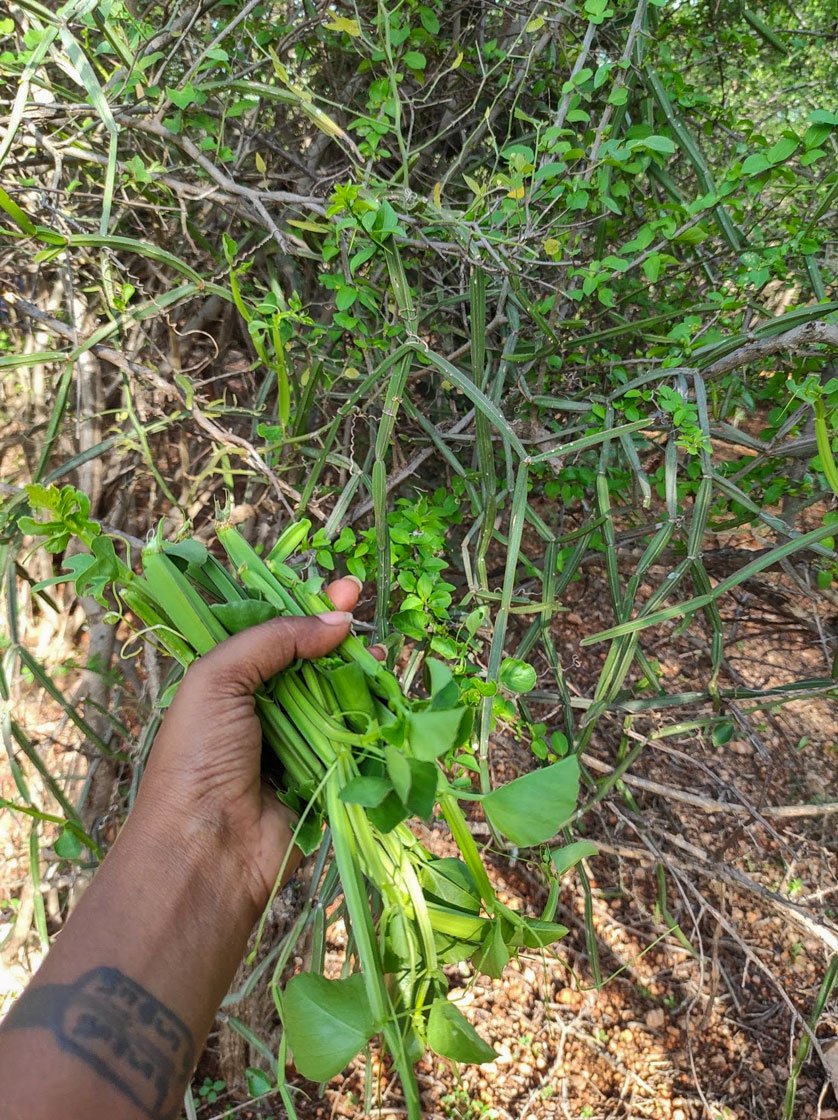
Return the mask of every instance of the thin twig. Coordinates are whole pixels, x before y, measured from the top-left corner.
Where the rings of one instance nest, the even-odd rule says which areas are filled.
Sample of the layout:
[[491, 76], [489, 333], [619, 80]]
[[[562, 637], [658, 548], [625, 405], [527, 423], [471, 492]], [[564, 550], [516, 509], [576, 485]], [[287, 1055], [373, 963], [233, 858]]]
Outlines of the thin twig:
[[[718, 801], [680, 790], [674, 787], [631, 775], [623, 774], [620, 780], [626, 784], [700, 809], [706, 812], [754, 816], [753, 811], [747, 806]], [[838, 812], [838, 802], [827, 802], [820, 804], [765, 806], [758, 809], [759, 814], [786, 819], [823, 816]], [[591, 769], [600, 773], [609, 774], [614, 772], [614, 768], [587, 754], [582, 754], [582, 761]]]
[[708, 366], [701, 374], [705, 380], [715, 379], [732, 370], [777, 353], [790, 353], [804, 350], [815, 344], [824, 344], [833, 349], [838, 350], [838, 326], [821, 320], [813, 320], [789, 331], [767, 338], [753, 338], [742, 346]]

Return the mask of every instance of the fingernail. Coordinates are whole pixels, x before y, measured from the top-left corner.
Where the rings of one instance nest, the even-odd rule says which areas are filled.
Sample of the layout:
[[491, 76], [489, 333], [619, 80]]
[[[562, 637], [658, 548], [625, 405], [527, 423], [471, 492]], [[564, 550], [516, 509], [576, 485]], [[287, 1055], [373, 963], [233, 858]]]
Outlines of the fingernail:
[[315, 616], [323, 623], [330, 626], [345, 626], [353, 621], [353, 616], [350, 612], [340, 611], [326, 611]]
[[360, 578], [351, 574], [346, 575], [342, 578], [350, 580], [355, 583], [360, 591], [363, 587], [363, 583]]

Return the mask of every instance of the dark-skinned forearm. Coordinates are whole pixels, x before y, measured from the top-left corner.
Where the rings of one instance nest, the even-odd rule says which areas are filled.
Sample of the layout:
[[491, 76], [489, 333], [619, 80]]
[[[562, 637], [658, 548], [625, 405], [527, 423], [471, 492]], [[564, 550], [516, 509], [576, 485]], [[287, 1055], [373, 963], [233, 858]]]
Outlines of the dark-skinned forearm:
[[291, 873], [297, 859], [289, 851], [292, 833], [290, 813], [260, 779], [262, 732], [253, 697], [258, 688], [299, 658], [318, 658], [331, 652], [347, 636], [360, 589], [357, 580], [343, 578], [327, 589], [337, 610], [313, 618], [279, 617], [233, 636], [191, 664], [162, 723], [148, 761], [136, 805], [125, 828], [34, 979], [0, 1030], [0, 1101], [9, 1120], [171, 1120], [178, 1115], [182, 1096], [198, 1053], [245, 948], [249, 933], [280, 872]]
[[258, 913], [249, 882], [230, 856], [223, 837], [205, 829], [188, 837], [139, 813], [128, 823], [34, 979], [0, 1030], [0, 1083], [5, 1115], [16, 1120], [114, 1120], [169, 1120], [179, 1114], [183, 1093], [214, 1016], [245, 949], [248, 936]]

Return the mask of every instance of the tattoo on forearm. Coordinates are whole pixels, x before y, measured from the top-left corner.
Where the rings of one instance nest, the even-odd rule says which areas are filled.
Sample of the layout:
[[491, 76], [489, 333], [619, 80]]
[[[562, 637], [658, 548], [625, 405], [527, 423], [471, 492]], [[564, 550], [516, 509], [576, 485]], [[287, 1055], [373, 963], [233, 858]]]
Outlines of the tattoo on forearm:
[[73, 983], [35, 986], [20, 998], [2, 1025], [4, 1030], [40, 1028], [49, 1030], [60, 1047], [80, 1059], [137, 1105], [151, 1120], [168, 1120], [178, 1114], [183, 1091], [194, 1065], [194, 1039], [185, 1024], [159, 1000], [117, 969], [102, 967], [89, 971]]

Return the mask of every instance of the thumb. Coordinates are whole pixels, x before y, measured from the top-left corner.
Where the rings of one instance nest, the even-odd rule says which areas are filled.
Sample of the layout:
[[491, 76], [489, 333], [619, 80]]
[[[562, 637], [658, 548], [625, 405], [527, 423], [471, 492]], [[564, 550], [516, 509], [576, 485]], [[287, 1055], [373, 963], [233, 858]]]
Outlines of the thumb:
[[193, 681], [216, 694], [233, 695], [248, 695], [299, 658], [310, 659], [324, 656], [336, 648], [349, 634], [353, 614], [343, 611], [327, 611], [312, 617], [279, 617], [243, 631], [227, 639], [201, 658], [190, 670]]

